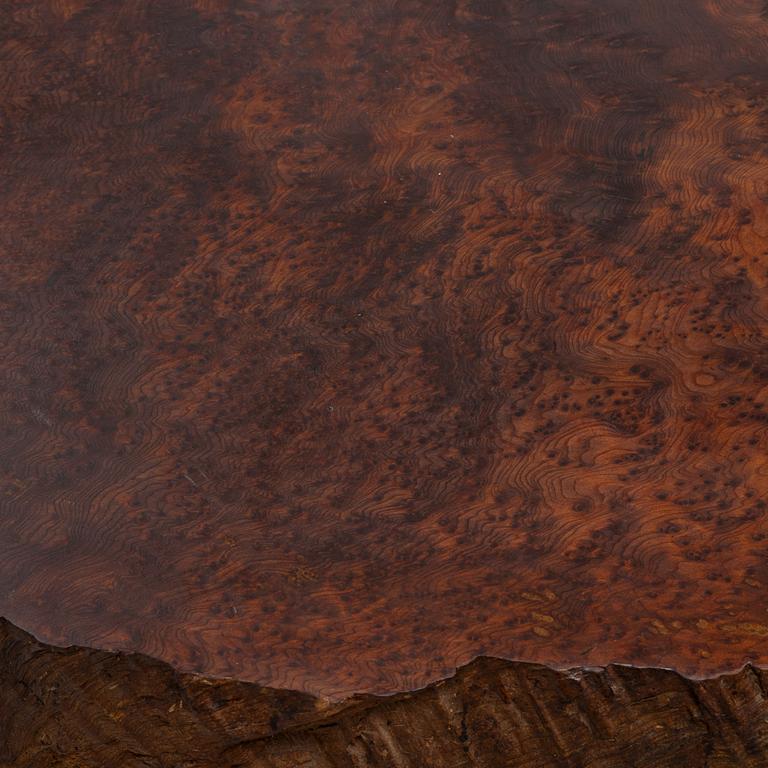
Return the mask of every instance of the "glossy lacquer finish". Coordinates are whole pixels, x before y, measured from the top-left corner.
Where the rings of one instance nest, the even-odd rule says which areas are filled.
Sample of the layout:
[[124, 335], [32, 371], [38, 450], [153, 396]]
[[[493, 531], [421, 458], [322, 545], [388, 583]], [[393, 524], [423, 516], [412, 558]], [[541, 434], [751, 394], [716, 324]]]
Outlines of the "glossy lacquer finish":
[[144, 651], [179, 667], [337, 696], [354, 691], [386, 692], [421, 686], [481, 653], [569, 667], [617, 661], [704, 675], [768, 659], [768, 155], [768, 10], [754, 0], [163, 0], [7, 0], [0, 13], [0, 613], [47, 642]]

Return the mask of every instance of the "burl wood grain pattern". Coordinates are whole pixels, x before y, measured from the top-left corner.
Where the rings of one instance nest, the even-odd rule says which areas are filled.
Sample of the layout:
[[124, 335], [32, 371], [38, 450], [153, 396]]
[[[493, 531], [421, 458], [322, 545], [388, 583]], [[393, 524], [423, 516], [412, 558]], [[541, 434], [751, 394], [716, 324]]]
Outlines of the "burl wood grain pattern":
[[417, 692], [383, 698], [357, 697], [332, 705], [306, 694], [270, 689], [243, 682], [215, 680], [176, 672], [172, 667], [142, 655], [123, 656], [84, 648], [59, 649], [44, 645], [7, 623], [0, 622], [0, 768], [299, 768], [614, 768], [763, 768], [768, 762], [768, 672], [749, 666], [736, 673], [692, 682], [672, 671], [614, 666], [572, 673], [530, 664], [482, 657], [459, 670], [454, 677]]
[[568, 666], [618, 662], [669, 667], [696, 676], [768, 661], [768, 220], [768, 7], [755, 0], [5, 0], [0, 8], [0, 613], [48, 642], [141, 651], [188, 669], [336, 696], [417, 688], [481, 654]]

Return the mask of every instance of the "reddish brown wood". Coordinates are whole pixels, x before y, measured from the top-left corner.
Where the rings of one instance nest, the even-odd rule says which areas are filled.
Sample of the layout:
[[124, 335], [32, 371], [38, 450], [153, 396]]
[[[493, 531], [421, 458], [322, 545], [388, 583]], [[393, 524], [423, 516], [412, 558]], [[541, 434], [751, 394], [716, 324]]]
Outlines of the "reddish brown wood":
[[768, 21], [761, 1], [689, 0], [196, 0], [9, 0], [0, 4], [0, 211], [0, 613], [47, 641], [144, 651], [183, 668], [334, 695], [418, 687], [482, 653], [567, 666], [627, 662], [703, 674], [768, 660], [766, 525], [767, 242]]

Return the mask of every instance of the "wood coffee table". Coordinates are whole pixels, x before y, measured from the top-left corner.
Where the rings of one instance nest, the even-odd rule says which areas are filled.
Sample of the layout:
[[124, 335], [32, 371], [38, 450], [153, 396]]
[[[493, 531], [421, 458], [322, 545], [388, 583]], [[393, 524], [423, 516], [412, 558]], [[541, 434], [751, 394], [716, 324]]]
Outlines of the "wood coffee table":
[[439, 679], [480, 655], [542, 663], [561, 669], [619, 662], [706, 677], [768, 660], [768, 9], [758, 0], [9, 0], [0, 5], [0, 351], [0, 614], [45, 643], [140, 651], [183, 671], [231, 677], [328, 697], [409, 691]]

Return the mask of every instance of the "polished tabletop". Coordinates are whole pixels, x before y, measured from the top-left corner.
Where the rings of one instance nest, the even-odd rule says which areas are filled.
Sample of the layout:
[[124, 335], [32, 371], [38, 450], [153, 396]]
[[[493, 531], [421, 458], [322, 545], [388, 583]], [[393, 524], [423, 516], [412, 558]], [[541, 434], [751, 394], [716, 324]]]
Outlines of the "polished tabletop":
[[143, 651], [182, 668], [334, 696], [417, 688], [481, 654], [570, 666], [622, 662], [705, 676], [768, 657], [768, 12], [760, 0], [11, 0], [0, 7], [0, 614], [47, 642]]

